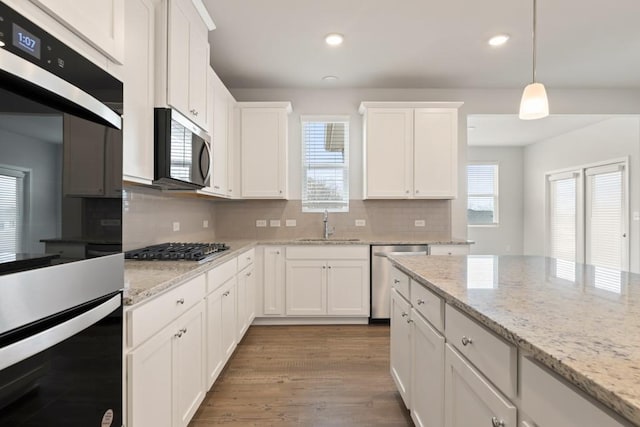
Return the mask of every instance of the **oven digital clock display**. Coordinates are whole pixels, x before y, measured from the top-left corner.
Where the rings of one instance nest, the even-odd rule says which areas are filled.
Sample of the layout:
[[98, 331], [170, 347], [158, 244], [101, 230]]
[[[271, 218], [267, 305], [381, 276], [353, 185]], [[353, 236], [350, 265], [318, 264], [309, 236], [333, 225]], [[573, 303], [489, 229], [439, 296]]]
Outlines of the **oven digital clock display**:
[[37, 37], [25, 30], [17, 24], [13, 23], [13, 44], [14, 46], [31, 55], [38, 59], [42, 58], [41, 57], [41, 40]]

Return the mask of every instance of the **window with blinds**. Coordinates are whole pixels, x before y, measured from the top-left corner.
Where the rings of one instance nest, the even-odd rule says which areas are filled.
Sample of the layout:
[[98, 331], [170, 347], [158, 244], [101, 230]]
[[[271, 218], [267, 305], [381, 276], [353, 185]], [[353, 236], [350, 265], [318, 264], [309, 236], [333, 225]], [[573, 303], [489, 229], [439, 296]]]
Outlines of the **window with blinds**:
[[302, 182], [302, 212], [322, 212], [326, 210], [330, 212], [348, 212], [349, 208], [349, 117], [330, 117], [326, 116], [312, 117], [302, 117], [302, 155], [303, 159]]
[[552, 257], [567, 261], [576, 261], [577, 202], [577, 179], [579, 175], [576, 171], [549, 176], [549, 187], [550, 195], [549, 200], [550, 204], [549, 209], [550, 255]]
[[4, 168], [0, 168], [0, 253], [22, 253], [23, 216], [24, 194], [24, 181], [25, 173], [21, 171]]
[[467, 168], [468, 192], [468, 206], [467, 213], [469, 225], [498, 225], [498, 165], [494, 163], [490, 164], [469, 164]]

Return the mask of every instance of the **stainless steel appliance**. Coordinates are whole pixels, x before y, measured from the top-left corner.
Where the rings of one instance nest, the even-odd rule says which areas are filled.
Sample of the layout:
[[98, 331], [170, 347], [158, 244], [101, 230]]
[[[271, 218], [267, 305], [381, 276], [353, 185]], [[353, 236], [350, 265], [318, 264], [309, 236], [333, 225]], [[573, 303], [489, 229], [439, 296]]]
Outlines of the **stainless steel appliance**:
[[391, 264], [387, 258], [388, 255], [393, 255], [397, 254], [404, 255], [426, 256], [428, 252], [428, 245], [371, 245], [371, 321], [387, 321], [390, 317], [390, 295], [391, 281], [390, 276]]
[[207, 262], [223, 254], [230, 247], [223, 243], [163, 243], [129, 251], [125, 253], [125, 259], [130, 259], [144, 261], [151, 261], [155, 260], [166, 261], [197, 261], [201, 263]]
[[208, 134], [174, 109], [164, 108], [155, 108], [155, 130], [154, 134], [155, 146], [155, 171], [154, 184], [169, 190], [185, 190], [202, 188], [209, 185], [211, 171], [210, 138]]
[[[121, 129], [122, 83], [0, 1], [0, 426], [120, 426], [122, 422], [122, 318], [121, 291], [123, 287], [122, 220], [122, 141]], [[90, 244], [108, 244], [111, 250], [86, 250]], [[47, 253], [47, 245], [55, 242], [62, 249]]]

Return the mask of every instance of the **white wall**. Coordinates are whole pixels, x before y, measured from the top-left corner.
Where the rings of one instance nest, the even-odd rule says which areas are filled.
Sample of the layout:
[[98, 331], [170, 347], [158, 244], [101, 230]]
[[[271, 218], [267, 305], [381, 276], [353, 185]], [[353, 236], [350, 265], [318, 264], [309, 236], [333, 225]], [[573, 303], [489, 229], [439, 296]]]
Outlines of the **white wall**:
[[[358, 112], [358, 107], [362, 101], [461, 101], [465, 103], [460, 111], [459, 146], [459, 197], [451, 202], [451, 226], [452, 238], [467, 238], [466, 209], [466, 115], [471, 114], [517, 114], [521, 95], [521, 89], [486, 90], [468, 89], [299, 89], [292, 88], [272, 89], [243, 89], [238, 88], [230, 90], [237, 101], [292, 101], [293, 111], [289, 118], [289, 180], [290, 195], [294, 199], [300, 198], [301, 162], [300, 158], [301, 136], [299, 116], [307, 114], [338, 114], [351, 116], [350, 143], [351, 181], [350, 196], [355, 199], [362, 198], [362, 118]], [[549, 87], [549, 102], [553, 114], [611, 114], [640, 113], [640, 90], [599, 90], [591, 91], [569, 90], [554, 90]]]
[[[524, 254], [544, 255], [545, 217], [545, 172], [629, 156], [630, 208], [631, 212], [640, 212], [640, 117], [636, 116], [614, 118], [562, 135], [527, 146], [524, 151]], [[634, 272], [640, 272], [640, 221], [630, 221], [630, 269]]]
[[498, 212], [499, 224], [495, 226], [468, 226], [468, 238], [476, 243], [471, 246], [471, 254], [523, 254], [523, 147], [473, 147], [468, 147], [468, 162], [476, 161], [497, 162], [499, 166], [499, 197]]

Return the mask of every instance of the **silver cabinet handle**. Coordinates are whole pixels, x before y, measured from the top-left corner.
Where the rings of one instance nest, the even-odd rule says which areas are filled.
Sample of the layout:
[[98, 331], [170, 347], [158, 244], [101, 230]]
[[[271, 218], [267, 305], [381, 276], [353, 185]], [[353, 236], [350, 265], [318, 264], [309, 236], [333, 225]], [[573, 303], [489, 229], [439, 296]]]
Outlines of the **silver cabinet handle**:
[[331, 269], [333, 267], [329, 265], [328, 268]]
[[418, 194], [419, 192], [419, 190], [415, 190], [415, 193]]
[[393, 280], [394, 284], [396, 284], [400, 283], [400, 280], [396, 279]]
[[246, 260], [249, 262], [251, 262], [251, 257], [247, 257]]
[[448, 255], [451, 256], [452, 254], [452, 252], [448, 252]]
[[410, 194], [410, 191], [408, 190], [406, 190], [406, 194]]
[[251, 276], [252, 272], [249, 272], [247, 273], [246, 274], [247, 277]]
[[230, 291], [227, 291], [223, 293], [223, 296], [228, 296], [230, 293]]
[[417, 300], [417, 305], [422, 305], [426, 302], [424, 300], [420, 299]]
[[324, 269], [326, 269], [326, 266], [324, 265], [321, 267]]
[[180, 331], [185, 334], [187, 333], [187, 328], [185, 327], [186, 328], [182, 328]]
[[280, 255], [280, 251], [276, 251], [276, 255]]
[[492, 422], [492, 426], [495, 427], [503, 427], [505, 426], [505, 422], [503, 420], [499, 420], [498, 418], [494, 416], [491, 420]]
[[404, 312], [403, 312], [401, 316], [403, 317], [407, 317], [408, 315], [408, 313]]
[[409, 324], [414, 322], [415, 321], [411, 319], [407, 319], [407, 323]]
[[183, 334], [182, 330], [180, 330], [175, 334], [173, 335], [177, 338], [181, 338]]
[[471, 344], [473, 343], [472, 339], [465, 336], [463, 336], [461, 340], [463, 346], [468, 346], [466, 345]]
[[185, 301], [184, 298], [181, 298], [177, 300], [176, 303], [182, 305], [183, 305]]
[[213, 185], [215, 186], [212, 188], [216, 189], [220, 189], [220, 187], [218, 186]]

